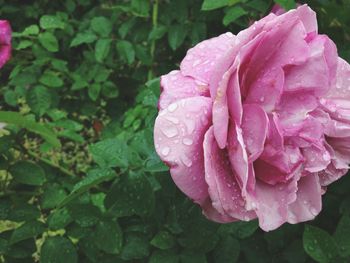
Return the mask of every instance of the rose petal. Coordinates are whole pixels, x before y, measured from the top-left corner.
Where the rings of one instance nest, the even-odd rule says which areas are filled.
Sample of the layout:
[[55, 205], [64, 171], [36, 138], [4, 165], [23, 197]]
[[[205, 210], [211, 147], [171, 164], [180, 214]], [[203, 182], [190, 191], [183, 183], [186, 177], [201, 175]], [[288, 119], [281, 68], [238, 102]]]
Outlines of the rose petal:
[[313, 219], [320, 212], [322, 207], [321, 192], [321, 187], [319, 182], [319, 178], [316, 172], [313, 174], [309, 174], [300, 178], [298, 182], [298, 189], [296, 194], [297, 196], [296, 201], [289, 205], [288, 212], [288, 222], [293, 224]]
[[211, 102], [210, 98], [200, 97], [191, 97], [171, 104], [165, 109], [160, 112], [155, 122], [154, 135], [156, 151], [163, 161], [168, 164], [173, 179], [177, 186], [188, 196], [198, 203], [203, 203], [208, 196], [207, 187], [204, 176], [203, 146], [204, 135], [208, 128], [211, 122]]
[[180, 99], [191, 97], [202, 96], [209, 96], [209, 88], [207, 84], [203, 83], [192, 78], [183, 76], [181, 72], [177, 70], [173, 70], [168, 74], [162, 76], [160, 84], [162, 89], [162, 91], [159, 102], [159, 109], [164, 109], [172, 103]]
[[254, 212], [245, 210], [245, 203], [240, 192], [240, 188], [232, 171], [227, 151], [219, 148], [215, 139], [212, 126], [205, 135], [204, 144], [205, 179], [209, 187], [209, 194], [214, 208], [222, 214], [226, 214], [234, 218], [242, 220], [249, 220], [256, 217]]
[[268, 129], [268, 118], [265, 112], [259, 105], [255, 104], [245, 104], [243, 107], [243, 112], [242, 125], [243, 137], [246, 147], [247, 152], [249, 157], [249, 162], [253, 162], [259, 157], [263, 150], [265, 141], [267, 135]]
[[[181, 63], [180, 67], [182, 74], [186, 76], [190, 76], [203, 82], [208, 84], [213, 75], [213, 71], [218, 67], [218, 63], [225, 57], [229, 60], [233, 61], [235, 57], [226, 56], [226, 52], [234, 45], [235, 41], [235, 36], [231, 33], [228, 32], [217, 37], [212, 38], [199, 43], [194, 47], [188, 50], [186, 55], [184, 59]], [[227, 70], [225, 70], [221, 73], [223, 73]]]

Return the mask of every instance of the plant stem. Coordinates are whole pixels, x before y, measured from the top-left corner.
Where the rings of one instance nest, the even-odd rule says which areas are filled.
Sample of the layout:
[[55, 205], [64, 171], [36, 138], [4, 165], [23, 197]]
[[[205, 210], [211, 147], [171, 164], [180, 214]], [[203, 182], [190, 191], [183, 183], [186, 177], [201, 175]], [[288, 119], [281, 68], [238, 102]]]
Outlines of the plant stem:
[[[156, 29], [158, 24], [158, 12], [159, 0], [154, 0], [153, 4], [152, 19], [152, 30]], [[154, 52], [155, 54], [156, 41], [154, 38], [151, 43], [150, 54], [151, 52], [152, 61], [152, 65], [148, 73], [148, 80], [151, 80], [153, 77], [154, 76], [153, 72]]]
[[34, 152], [27, 149], [26, 148], [26, 153], [32, 157], [52, 167], [57, 169], [63, 173], [70, 176], [75, 177], [75, 174], [71, 172], [65, 168], [62, 167], [54, 163], [50, 160], [42, 157], [37, 154]]

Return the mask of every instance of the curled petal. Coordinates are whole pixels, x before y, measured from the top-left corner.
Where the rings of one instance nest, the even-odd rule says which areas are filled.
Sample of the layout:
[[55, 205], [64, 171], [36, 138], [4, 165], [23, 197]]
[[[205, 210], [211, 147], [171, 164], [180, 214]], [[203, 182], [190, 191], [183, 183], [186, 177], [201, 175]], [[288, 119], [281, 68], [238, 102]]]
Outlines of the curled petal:
[[181, 100], [171, 104], [165, 109], [160, 112], [155, 122], [154, 134], [156, 151], [160, 157], [170, 168], [170, 172], [173, 179], [177, 186], [188, 196], [196, 202], [202, 204], [208, 196], [208, 187], [205, 181], [204, 175], [203, 146], [204, 135], [208, 128], [211, 122], [211, 102], [209, 98], [201, 97], [194, 97]]
[[226, 150], [220, 150], [214, 137], [213, 128], [210, 128], [205, 135], [204, 144], [205, 177], [207, 183], [209, 187], [209, 194], [213, 204], [213, 207], [222, 214], [226, 214], [234, 218], [242, 220], [249, 220], [255, 217], [255, 213], [247, 211], [245, 208], [245, 203], [240, 192], [241, 192], [235, 176], [231, 168], [230, 162]]
[[200, 96], [209, 96], [209, 89], [208, 85], [192, 78], [183, 76], [181, 72], [177, 70], [173, 70], [168, 74], [162, 76], [160, 84], [162, 91], [159, 102], [159, 108], [160, 110], [164, 109], [172, 103], [184, 98]]

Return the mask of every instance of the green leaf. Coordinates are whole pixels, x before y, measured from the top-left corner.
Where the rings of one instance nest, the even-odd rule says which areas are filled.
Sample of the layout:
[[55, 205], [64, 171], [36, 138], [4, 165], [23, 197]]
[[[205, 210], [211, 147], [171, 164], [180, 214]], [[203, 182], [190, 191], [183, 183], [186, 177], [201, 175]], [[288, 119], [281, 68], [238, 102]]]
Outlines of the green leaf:
[[37, 123], [28, 119], [20, 114], [16, 112], [4, 111], [0, 111], [0, 122], [17, 125], [18, 126], [22, 128], [25, 128], [32, 132], [36, 133], [43, 137], [48, 143], [55, 147], [60, 147], [61, 145], [55, 134], [47, 127], [42, 124]]
[[63, 80], [59, 77], [57, 73], [50, 71], [46, 71], [41, 77], [39, 80], [39, 82], [49, 87], [53, 87], [58, 88], [63, 86]]
[[88, 94], [91, 99], [91, 100], [95, 101], [99, 98], [100, 92], [102, 88], [102, 86], [100, 84], [96, 83], [93, 84], [88, 87]]
[[226, 13], [223, 19], [223, 24], [226, 26], [238, 19], [240, 17], [246, 14], [247, 14], [247, 10], [246, 12], [242, 7], [238, 6], [234, 6], [234, 7], [229, 8]]
[[40, 116], [41, 116], [50, 108], [52, 101], [52, 96], [50, 92], [46, 87], [42, 86], [38, 86], [31, 88], [28, 92], [26, 98], [28, 104], [32, 111]]
[[214, 251], [214, 259], [215, 263], [228, 262], [234, 263], [238, 261], [238, 259], [240, 252], [240, 245], [238, 241], [230, 236], [225, 236], [224, 238], [220, 240], [216, 247]]
[[125, 260], [127, 260], [140, 259], [148, 256], [149, 254], [149, 246], [147, 238], [142, 234], [140, 233], [136, 233], [130, 232], [126, 237], [126, 242], [122, 249], [121, 258]]
[[187, 32], [187, 27], [184, 25], [171, 25], [168, 32], [168, 40], [170, 47], [174, 50], [176, 50], [182, 44], [185, 39]]
[[22, 33], [20, 34], [23, 36], [38, 35], [40, 31], [38, 26], [36, 25], [31, 25], [27, 27], [26, 27]]
[[325, 263], [330, 262], [338, 253], [336, 244], [333, 238], [324, 230], [314, 226], [309, 225], [305, 225], [305, 229], [303, 235], [303, 241], [304, 249], [308, 255], [318, 262]]
[[105, 181], [111, 180], [117, 177], [114, 171], [109, 169], [94, 169], [89, 171], [88, 175], [74, 186], [72, 191], [66, 198], [62, 200], [58, 207], [61, 207], [67, 204], [90, 189], [91, 188]]
[[95, 49], [95, 57], [98, 62], [102, 63], [109, 53], [111, 44], [111, 39], [100, 39], [96, 42]]
[[71, 217], [67, 208], [63, 208], [61, 209], [57, 209], [52, 212], [51, 213], [48, 219], [48, 224], [50, 229], [54, 230], [58, 230], [66, 227], [69, 223], [73, 221], [72, 217]]
[[158, 26], [153, 28], [148, 37], [148, 40], [155, 40], [159, 39], [163, 37], [167, 31], [167, 27], [163, 25], [158, 25]]
[[107, 139], [94, 144], [89, 147], [90, 152], [93, 158], [98, 165], [102, 167], [128, 167], [128, 150], [126, 142], [119, 139], [115, 138], [113, 139]]
[[[192, 251], [190, 250], [186, 250], [180, 255], [181, 263], [207, 263], [206, 257], [204, 253]], [[229, 262], [231, 262], [230, 260]]]
[[119, 54], [121, 58], [129, 64], [131, 64], [134, 62], [135, 58], [135, 51], [132, 44], [128, 41], [124, 40], [121, 40], [117, 42], [116, 47]]
[[349, 257], [350, 255], [350, 217], [348, 214], [344, 214], [338, 223], [334, 236], [334, 238], [337, 243], [339, 247], [339, 254], [343, 257]]
[[45, 173], [43, 169], [38, 165], [32, 162], [26, 161], [18, 161], [20, 162], [16, 162], [13, 166], [11, 166], [9, 170], [11, 174], [17, 182], [29, 185], [33, 185], [35, 186], [42, 185], [46, 180]]
[[64, 237], [58, 236], [54, 236], [56, 237], [48, 237], [44, 242], [42, 246], [41, 251], [40, 263], [74, 263], [78, 262], [78, 258], [76, 250], [74, 246], [70, 240]]
[[159, 231], [153, 238], [150, 243], [152, 245], [158, 248], [163, 249], [167, 249], [172, 248], [175, 244], [175, 240], [174, 238], [169, 232], [165, 231]]
[[[179, 257], [175, 251], [173, 250], [157, 250], [153, 252], [150, 258], [149, 263], [178, 263], [179, 261]], [[183, 262], [182, 260], [181, 262]]]
[[41, 17], [39, 23], [41, 28], [46, 29], [55, 29], [59, 28], [60, 29], [64, 29], [65, 25], [63, 21], [59, 18], [57, 16], [49, 15], [45, 15]]
[[62, 188], [56, 185], [54, 186], [50, 186], [46, 188], [42, 196], [41, 201], [41, 208], [44, 209], [50, 209], [56, 207], [59, 203], [63, 202], [62, 201], [67, 195], [66, 191]]
[[41, 214], [40, 213], [39, 209], [35, 206], [27, 204], [23, 204], [16, 206], [11, 210], [9, 214], [8, 219], [12, 221], [19, 222], [27, 221], [39, 218]]
[[14, 230], [14, 231], [11, 236], [10, 240], [10, 244], [14, 244], [23, 240], [38, 236], [38, 235], [42, 234], [45, 230], [45, 226], [42, 222], [36, 221], [28, 221], [30, 222], [26, 222], [18, 228]]
[[105, 37], [109, 36], [112, 31], [112, 25], [110, 21], [105, 17], [99, 16], [101, 17], [94, 17], [91, 22], [91, 27], [93, 31], [103, 37]]
[[57, 38], [50, 32], [43, 32], [45, 33], [40, 33], [38, 39], [42, 46], [46, 49], [51, 52], [56, 52], [59, 50], [59, 46]]
[[97, 36], [94, 33], [90, 32], [84, 32], [82, 33], [78, 33], [76, 37], [74, 38], [70, 44], [70, 47], [73, 47], [78, 46], [82, 44], [88, 44], [93, 42], [97, 40]]
[[100, 210], [95, 206], [90, 204], [81, 204], [77, 203], [69, 206], [68, 205], [69, 212], [72, 217], [76, 223], [80, 226], [84, 228], [89, 227], [96, 225], [99, 221], [100, 214]]
[[280, 6], [286, 10], [289, 10], [295, 8], [295, 4], [296, 5], [294, 0], [274, 0], [275, 3], [280, 5]]
[[147, 0], [132, 0], [131, 3], [131, 9], [134, 15], [135, 14], [137, 16], [144, 17], [148, 17], [149, 15], [150, 6], [150, 2]]
[[18, 45], [17, 45], [15, 49], [17, 50], [21, 50], [29, 47], [32, 46], [33, 42], [30, 40], [23, 40], [21, 41], [20, 41]]
[[112, 187], [108, 193], [105, 200], [105, 205], [109, 212], [118, 217], [125, 216], [129, 216], [135, 214], [142, 216], [149, 215], [153, 211], [155, 203], [154, 195], [153, 190], [149, 182], [145, 176], [141, 174], [130, 173], [128, 176], [124, 176], [121, 180]]
[[122, 232], [117, 222], [111, 221], [100, 221], [97, 225], [94, 236], [95, 245], [101, 250], [107, 253], [114, 254], [116, 254], [120, 253], [122, 246]]
[[207, 11], [210, 10], [221, 8], [229, 5], [233, 2], [239, 2], [236, 0], [204, 0], [203, 4], [202, 5], [201, 10]]

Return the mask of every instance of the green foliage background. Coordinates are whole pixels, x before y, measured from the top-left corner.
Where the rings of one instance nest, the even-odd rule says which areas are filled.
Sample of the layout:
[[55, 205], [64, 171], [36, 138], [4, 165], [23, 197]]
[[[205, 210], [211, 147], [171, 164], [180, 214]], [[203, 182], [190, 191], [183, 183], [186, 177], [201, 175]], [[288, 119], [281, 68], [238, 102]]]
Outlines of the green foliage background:
[[[0, 121], [9, 123], [0, 138], [0, 262], [89, 263], [149, 262], [153, 263], [252, 262], [300, 263], [305, 262], [350, 262], [350, 179], [347, 175], [330, 187], [323, 199], [324, 207], [317, 219], [306, 224], [286, 225], [275, 231], [265, 233], [258, 229], [256, 221], [221, 225], [206, 220], [195, 205], [176, 189], [165, 166], [160, 162], [153, 148], [152, 132], [159, 92], [159, 80], [155, 77], [177, 68], [187, 49], [202, 40], [229, 31], [236, 33], [253, 21], [267, 14], [274, 3], [266, 0], [130, 0], [64, 0], [60, 1], [38, 0], [0, 0], [0, 18], [10, 20], [13, 30], [13, 58], [1, 71], [0, 106]], [[328, 34], [336, 43], [341, 56], [350, 62], [350, 3], [346, 0], [313, 0], [307, 2], [318, 14], [320, 32]], [[275, 0], [287, 9], [296, 6], [293, 0]]]

